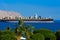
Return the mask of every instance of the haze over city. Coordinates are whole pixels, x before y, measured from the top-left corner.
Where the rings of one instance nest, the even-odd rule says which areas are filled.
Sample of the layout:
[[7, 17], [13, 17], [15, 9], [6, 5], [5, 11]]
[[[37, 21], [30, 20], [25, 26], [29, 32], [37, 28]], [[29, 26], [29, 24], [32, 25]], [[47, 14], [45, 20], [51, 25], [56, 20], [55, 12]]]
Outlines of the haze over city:
[[24, 16], [34, 16], [35, 13], [36, 15], [36, 13], [41, 16], [44, 17], [51, 17], [56, 20], [60, 20], [60, 0], [0, 0], [0, 10], [8, 11], [17, 12]]

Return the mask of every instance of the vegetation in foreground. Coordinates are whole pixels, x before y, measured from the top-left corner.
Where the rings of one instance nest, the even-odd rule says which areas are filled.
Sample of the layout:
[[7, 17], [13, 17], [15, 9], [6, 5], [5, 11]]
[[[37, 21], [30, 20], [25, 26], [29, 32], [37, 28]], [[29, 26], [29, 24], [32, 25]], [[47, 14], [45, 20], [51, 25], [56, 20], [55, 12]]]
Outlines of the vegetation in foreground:
[[33, 26], [29, 25], [23, 25], [23, 21], [21, 19], [18, 24], [18, 27], [15, 28], [15, 30], [11, 30], [8, 26], [7, 29], [3, 30], [0, 30], [0, 40], [20, 40], [21, 35], [22, 36], [26, 38], [26, 40], [60, 40], [60, 30], [55, 33], [49, 30], [45, 29], [39, 29], [35, 30]]

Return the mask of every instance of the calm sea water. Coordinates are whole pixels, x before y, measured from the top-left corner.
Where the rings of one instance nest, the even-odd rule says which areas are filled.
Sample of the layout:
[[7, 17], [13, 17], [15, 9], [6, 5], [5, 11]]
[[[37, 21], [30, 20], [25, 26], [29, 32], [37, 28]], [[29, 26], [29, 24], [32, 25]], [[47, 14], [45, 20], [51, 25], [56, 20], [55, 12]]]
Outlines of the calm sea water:
[[[24, 23], [24, 25], [29, 24], [35, 27], [35, 29], [39, 29], [39, 28], [52, 30], [52, 31], [56, 32], [54, 31], [60, 30], [60, 20], [56, 20], [52, 23]], [[5, 28], [10, 27], [12, 29], [16, 28], [18, 26], [18, 22], [13, 22], [3, 21], [5, 22], [0, 21], [0, 30], [4, 30]]]

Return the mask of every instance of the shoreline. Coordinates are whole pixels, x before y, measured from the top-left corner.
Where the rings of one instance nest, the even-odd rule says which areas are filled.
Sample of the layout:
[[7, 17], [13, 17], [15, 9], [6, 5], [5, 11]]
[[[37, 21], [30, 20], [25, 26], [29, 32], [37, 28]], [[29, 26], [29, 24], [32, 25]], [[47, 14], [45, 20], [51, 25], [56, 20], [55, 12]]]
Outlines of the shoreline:
[[54, 21], [23, 21], [26, 23], [54, 23]]

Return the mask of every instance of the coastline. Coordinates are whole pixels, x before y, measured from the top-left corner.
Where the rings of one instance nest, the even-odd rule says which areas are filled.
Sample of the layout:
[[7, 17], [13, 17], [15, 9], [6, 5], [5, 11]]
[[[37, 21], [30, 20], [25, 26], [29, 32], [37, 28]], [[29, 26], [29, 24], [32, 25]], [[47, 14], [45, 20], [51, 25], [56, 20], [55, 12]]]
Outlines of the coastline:
[[[54, 23], [54, 21], [24, 21], [24, 23]], [[15, 23], [19, 21], [7, 21], [10, 22], [14, 22]]]
[[23, 21], [26, 23], [54, 23], [54, 21]]

